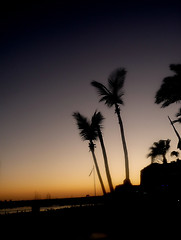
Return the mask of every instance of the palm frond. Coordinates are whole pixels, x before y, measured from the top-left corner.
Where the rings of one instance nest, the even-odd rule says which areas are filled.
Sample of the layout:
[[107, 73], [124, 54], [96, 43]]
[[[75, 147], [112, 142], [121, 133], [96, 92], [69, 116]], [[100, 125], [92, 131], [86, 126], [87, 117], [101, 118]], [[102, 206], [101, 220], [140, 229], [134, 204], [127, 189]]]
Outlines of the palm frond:
[[74, 112], [72, 116], [76, 119], [77, 124], [78, 128], [80, 131], [79, 133], [81, 137], [84, 141], [87, 140], [92, 141], [97, 139], [97, 134], [93, 128], [92, 127], [90, 123], [87, 118], [82, 115], [78, 112]]
[[178, 120], [171, 121], [174, 123], [179, 122], [177, 123], [181, 123], [181, 118], [176, 119]]
[[91, 125], [96, 128], [99, 127], [100, 129], [104, 127], [103, 126], [102, 124], [105, 118], [103, 116], [101, 112], [97, 112], [97, 109], [92, 117], [91, 121]]
[[181, 117], [181, 109], [180, 107], [178, 114], [177, 112], [176, 117]]
[[155, 142], [152, 147], [148, 148], [150, 149], [150, 151], [147, 155], [147, 158], [151, 157], [154, 158], [159, 155], [161, 155], [161, 154], [158, 148], [157, 149]]
[[100, 82], [94, 81], [91, 82], [91, 85], [95, 87], [98, 93], [101, 97], [99, 101], [101, 102], [105, 102], [105, 104], [109, 107], [111, 107], [116, 104], [120, 104], [123, 105], [123, 101], [122, 97], [124, 94], [123, 90], [124, 82], [126, 74], [126, 70], [123, 68], [119, 68], [117, 69], [111, 73], [108, 79], [108, 88]]
[[181, 123], [181, 107], [178, 112], [175, 116], [178, 118], [174, 120], [172, 122], [173, 124], [178, 122]]
[[114, 92], [116, 90], [118, 93], [119, 91], [119, 90], [123, 88], [124, 84], [124, 82], [126, 75], [126, 70], [123, 68], [119, 68], [115, 70], [109, 75], [108, 82], [109, 90], [110, 88], [111, 92]]
[[117, 103], [121, 105], [124, 105], [124, 102], [122, 96], [123, 98], [124, 94], [123, 92], [121, 93], [117, 96]]
[[108, 107], [112, 107], [115, 103], [114, 99], [112, 94], [108, 94], [110, 95], [107, 95], [103, 97], [98, 101], [102, 102], [106, 102], [105, 103]]
[[170, 139], [166, 139], [168, 140], [159, 140], [158, 142], [154, 142], [152, 146], [149, 148], [150, 152], [148, 153], [147, 157], [152, 157], [153, 159], [160, 155], [165, 155], [168, 150], [169, 150], [170, 146]]
[[111, 93], [109, 91], [102, 83], [96, 81], [92, 81], [91, 84], [91, 85], [95, 87], [100, 97], [101, 96], [105, 96]]
[[181, 84], [181, 64], [171, 64], [170, 66], [170, 70], [172, 70], [175, 74], [175, 75], [164, 78], [161, 85], [159, 90], [156, 92], [155, 99], [155, 103], [158, 104], [162, 103], [161, 107], [163, 108], [168, 106], [171, 104], [176, 102], [176, 103], [181, 101], [181, 96], [180, 92]]

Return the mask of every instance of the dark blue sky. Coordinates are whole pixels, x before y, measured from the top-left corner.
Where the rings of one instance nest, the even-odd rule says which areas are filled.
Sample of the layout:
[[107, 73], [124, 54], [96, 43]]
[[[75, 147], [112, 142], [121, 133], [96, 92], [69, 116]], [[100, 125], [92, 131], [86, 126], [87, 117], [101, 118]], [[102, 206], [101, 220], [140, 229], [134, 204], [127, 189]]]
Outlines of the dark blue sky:
[[[45, 57], [43, 53], [64, 55], [64, 62], [70, 62], [72, 58], [77, 58], [85, 51], [85, 58], [90, 56], [86, 52], [88, 48], [95, 52], [92, 61], [96, 61], [96, 53], [106, 57], [112, 54], [118, 55], [127, 55], [131, 63], [133, 54], [136, 56], [142, 56], [143, 65], [148, 56], [152, 57], [153, 54], [160, 55], [160, 51], [165, 55], [164, 51], [169, 47], [168, 51], [173, 47], [172, 42], [178, 43], [180, 35], [180, 24], [181, 20], [180, 11], [180, 1], [155, 1], [151, 0], [145, 1], [80, 1], [73, 3], [66, 1], [29, 1], [29, 4], [21, 3], [8, 4], [1, 9], [1, 30], [0, 49], [1, 59], [0, 57], [1, 68], [8, 71], [9, 63], [13, 59], [18, 59], [23, 62], [27, 60], [27, 55], [31, 65], [38, 61], [49, 61]], [[14, 80], [15, 75], [8, 86], [14, 91], [22, 85], [28, 84], [26, 79], [20, 80]], [[119, 54], [119, 48], [123, 46], [122, 50]], [[5, 89], [9, 80], [6, 79]]]
[[[130, 175], [133, 183], [139, 183], [140, 169], [147, 165], [150, 161], [146, 156], [148, 149], [155, 140], [171, 138], [173, 150], [175, 151], [176, 139], [167, 119], [168, 114], [173, 118], [180, 106], [174, 105], [163, 110], [158, 106], [154, 104], [154, 97], [164, 77], [172, 74], [169, 69], [169, 64], [181, 62], [181, 2], [176, 0], [164, 1], [155, 0], [129, 1], [78, 1], [74, 3], [67, 1], [29, 1], [25, 3], [7, 3], [0, 11], [0, 98], [1, 120], [0, 128], [1, 176], [1, 198], [31, 197], [34, 191], [38, 191], [43, 194], [50, 192], [56, 196], [64, 196], [70, 194], [85, 194], [90, 191], [92, 182], [86, 177], [92, 167], [92, 160], [85, 143], [81, 142], [75, 124], [71, 115], [76, 110], [90, 117], [96, 109], [100, 110], [106, 118], [104, 132], [105, 142], [108, 150], [110, 166], [114, 185], [121, 183], [124, 178], [124, 160], [117, 120], [113, 109], [108, 109], [102, 104], [98, 103], [98, 98], [95, 91], [90, 85], [90, 81], [95, 80], [105, 83], [107, 78], [111, 71], [118, 67], [125, 67], [128, 71], [125, 83], [125, 94], [124, 99], [125, 105], [122, 109], [122, 116], [124, 123], [130, 159]], [[104, 175], [104, 169], [98, 143], [97, 153], [102, 174]], [[19, 189], [14, 194], [12, 189]], [[85, 186], [81, 185], [85, 181]]]
[[151, 27], [155, 27], [155, 23], [160, 24], [165, 20], [165, 26], [169, 24], [173, 27], [173, 31], [178, 27], [180, 20], [180, 1], [175, 0], [171, 1], [139, 0], [141, 1], [79, 1], [75, 3], [67, 1], [27, 1], [30, 3], [10, 3], [1, 8], [1, 30], [2, 34], [1, 41], [5, 45], [3, 46], [4, 51], [11, 51], [20, 45], [25, 45], [34, 41], [38, 38], [46, 40], [54, 38], [60, 38], [57, 40], [64, 40], [68, 37], [72, 37], [80, 34], [83, 32], [87, 33], [94, 29], [96, 32], [101, 30], [100, 27], [104, 29], [117, 27], [118, 29], [120, 26], [120, 31], [129, 30], [130, 25], [138, 26], [138, 24], [145, 26], [145, 30]]

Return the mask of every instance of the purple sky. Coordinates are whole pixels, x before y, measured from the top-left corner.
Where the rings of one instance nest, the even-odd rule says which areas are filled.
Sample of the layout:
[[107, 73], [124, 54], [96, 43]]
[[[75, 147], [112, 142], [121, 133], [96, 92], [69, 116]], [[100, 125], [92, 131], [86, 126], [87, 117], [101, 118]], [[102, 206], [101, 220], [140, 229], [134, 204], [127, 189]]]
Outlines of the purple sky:
[[[177, 139], [167, 120], [169, 114], [172, 119], [181, 105], [173, 105], [163, 110], [154, 103], [154, 97], [161, 84], [163, 78], [172, 74], [169, 69], [169, 63], [180, 63], [181, 57], [181, 6], [180, 1], [158, 1], [139, 1], [88, 1], [72, 3], [55, 1], [30, 1], [29, 6], [15, 3], [1, 9], [0, 36], [0, 107], [1, 111], [0, 138], [0, 183], [1, 189], [0, 198], [33, 198], [36, 191], [43, 197], [49, 192], [53, 196], [65, 196], [93, 194], [93, 182], [88, 176], [93, 164], [87, 145], [88, 144], [81, 141], [74, 121], [71, 115], [74, 111], [79, 111], [90, 118], [96, 109], [100, 110], [106, 118], [104, 130], [104, 134], [114, 186], [121, 183], [125, 177], [124, 172], [124, 158], [118, 124], [113, 109], [108, 109], [102, 103], [98, 103], [98, 97], [95, 91], [90, 85], [91, 80], [96, 80], [105, 83], [110, 72], [118, 67], [125, 67], [128, 71], [124, 87], [125, 93], [124, 100], [125, 104], [122, 108], [122, 115], [128, 147], [130, 160], [130, 176], [133, 183], [139, 184], [140, 170], [151, 162], [146, 157], [149, 148], [155, 140], [171, 138], [172, 150], [176, 150]], [[105, 183], [107, 184], [102, 157], [99, 144], [97, 143], [97, 156]], [[177, 129], [181, 132], [181, 126], [177, 125]], [[97, 189], [99, 185], [97, 180]]]

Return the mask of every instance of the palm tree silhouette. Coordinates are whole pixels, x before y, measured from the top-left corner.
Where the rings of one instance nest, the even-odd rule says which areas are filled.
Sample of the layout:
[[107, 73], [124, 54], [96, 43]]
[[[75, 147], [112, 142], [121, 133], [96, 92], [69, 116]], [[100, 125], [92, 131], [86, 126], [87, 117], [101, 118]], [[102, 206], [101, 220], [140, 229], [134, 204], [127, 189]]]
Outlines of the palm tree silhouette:
[[89, 148], [92, 154], [93, 159], [96, 169], [99, 181], [104, 195], [106, 194], [106, 192], [102, 179], [98, 165], [95, 153], [95, 145], [93, 141], [97, 139], [98, 135], [97, 136], [97, 131], [95, 131], [95, 129], [91, 123], [82, 115], [78, 112], [74, 112], [72, 116], [74, 117], [77, 123], [78, 128], [80, 131], [79, 133], [83, 141], [89, 141]]
[[108, 181], [109, 187], [111, 192], [115, 191], [114, 190], [111, 177], [108, 164], [108, 160], [106, 151], [103, 138], [101, 130], [103, 126], [102, 125], [104, 119], [103, 115], [99, 112], [95, 111], [94, 116], [93, 114], [91, 123], [93, 127], [97, 132], [99, 140], [101, 145], [104, 161], [106, 173]]
[[94, 86], [97, 90], [98, 93], [100, 97], [101, 95], [100, 102], [104, 101], [106, 105], [110, 108], [113, 106], [115, 107], [115, 113], [117, 114], [122, 140], [124, 153], [125, 159], [125, 165], [126, 179], [124, 180], [124, 184], [131, 184], [129, 176], [129, 164], [127, 146], [125, 137], [123, 124], [122, 119], [120, 113], [120, 109], [119, 105], [123, 105], [123, 100], [122, 98], [124, 94], [123, 89], [124, 82], [126, 74], [126, 70], [123, 68], [118, 68], [109, 75], [108, 80], [108, 87], [105, 86], [101, 83], [96, 81], [92, 81], [90, 85]]
[[180, 92], [181, 86], [181, 64], [171, 64], [169, 67], [171, 68], [169, 69], [175, 73], [175, 75], [164, 78], [162, 84], [160, 88], [157, 92], [155, 98], [155, 103], [158, 104], [162, 103], [161, 107], [163, 108], [168, 106], [173, 103], [181, 101], [181, 96]]
[[152, 163], [153, 163], [156, 157], [160, 155], [163, 157], [163, 163], [165, 164], [167, 163], [166, 154], [170, 147], [170, 140], [168, 139], [166, 140], [159, 140], [158, 142], [154, 142], [152, 147], [150, 147], [150, 152], [147, 156], [147, 157], [151, 157], [151, 159]]

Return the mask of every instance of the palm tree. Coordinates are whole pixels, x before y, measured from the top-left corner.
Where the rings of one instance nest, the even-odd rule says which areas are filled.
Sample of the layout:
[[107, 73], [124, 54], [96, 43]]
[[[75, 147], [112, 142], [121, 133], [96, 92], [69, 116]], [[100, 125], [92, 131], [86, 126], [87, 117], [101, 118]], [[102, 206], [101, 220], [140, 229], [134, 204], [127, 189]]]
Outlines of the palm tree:
[[78, 112], [74, 112], [72, 116], [74, 117], [77, 122], [78, 129], [80, 130], [80, 133], [79, 133], [83, 141], [89, 141], [89, 148], [92, 154], [93, 159], [96, 169], [99, 181], [100, 181], [101, 186], [104, 196], [106, 193], [106, 192], [102, 179], [98, 165], [95, 153], [95, 145], [93, 141], [97, 139], [97, 133], [89, 121], [83, 116]]
[[[179, 122], [181, 119], [179, 118], [178, 120], [172, 121], [168, 115], [168, 118], [177, 136], [178, 140], [177, 148], [181, 150], [181, 138], [174, 125], [174, 123]], [[180, 113], [176, 114], [179, 116], [178, 114]]]
[[154, 142], [152, 147], [150, 147], [150, 152], [147, 156], [147, 157], [151, 157], [152, 161], [152, 163], [153, 163], [156, 157], [160, 155], [161, 157], [162, 155], [163, 161], [164, 165], [165, 164], [167, 163], [166, 154], [170, 147], [170, 140], [168, 139], [166, 140], [159, 140], [158, 142]]
[[175, 73], [173, 76], [171, 76], [164, 78], [162, 84], [160, 88], [157, 92], [155, 98], [155, 103], [158, 104], [162, 103], [161, 107], [163, 108], [168, 106], [173, 103], [181, 101], [181, 96], [180, 92], [181, 86], [181, 64], [171, 64], [169, 67], [171, 68], [169, 69]]
[[129, 176], [129, 164], [127, 146], [125, 137], [123, 124], [122, 119], [120, 113], [120, 109], [119, 105], [123, 105], [123, 100], [122, 98], [124, 94], [123, 89], [124, 82], [126, 74], [126, 70], [123, 68], [118, 68], [109, 75], [108, 82], [108, 87], [105, 86], [101, 83], [96, 81], [92, 81], [91, 84], [93, 86], [97, 89], [97, 91], [100, 97], [101, 95], [100, 102], [104, 101], [106, 105], [110, 108], [113, 106], [115, 107], [115, 112], [117, 115], [120, 128], [123, 146], [124, 153], [125, 159], [125, 165], [126, 179], [124, 180], [124, 184], [131, 184]]
[[92, 117], [92, 125], [95, 129], [97, 132], [99, 140], [101, 145], [104, 161], [106, 173], [108, 181], [109, 187], [111, 192], [115, 191], [114, 190], [111, 177], [108, 164], [108, 160], [106, 151], [104, 143], [102, 134], [101, 130], [103, 126], [102, 127], [102, 123], [104, 119], [103, 115], [99, 112], [95, 111], [94, 115]]

